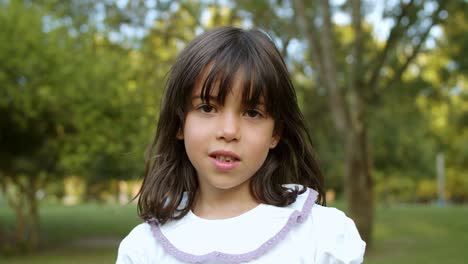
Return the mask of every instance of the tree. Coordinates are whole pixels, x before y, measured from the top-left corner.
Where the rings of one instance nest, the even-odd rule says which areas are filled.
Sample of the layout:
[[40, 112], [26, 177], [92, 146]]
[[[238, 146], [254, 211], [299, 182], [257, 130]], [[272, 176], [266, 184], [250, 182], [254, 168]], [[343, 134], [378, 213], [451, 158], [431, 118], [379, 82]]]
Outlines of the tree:
[[[240, 0], [237, 8], [252, 15], [247, 17], [256, 25], [264, 28], [272, 34], [274, 40], [279, 42], [279, 46], [286, 49], [283, 44], [295, 40], [305, 45], [296, 48], [296, 52], [304, 47], [307, 51], [305, 67], [311, 68], [308, 75], [315, 81], [317, 89], [323, 89], [328, 99], [328, 105], [337, 135], [342, 143], [344, 157], [344, 185], [349, 214], [355, 221], [364, 240], [371, 244], [374, 201], [373, 193], [372, 160], [369, 132], [371, 111], [382, 104], [385, 93], [400, 83], [409, 66], [414, 63], [419, 54], [426, 49], [425, 43], [430, 36], [431, 29], [443, 21], [444, 7], [445, 1], [401, 1], [397, 3], [387, 3], [383, 16], [394, 23], [385, 41], [378, 40], [371, 32], [372, 26], [365, 22], [366, 12], [371, 5], [370, 1], [350, 0], [339, 6], [332, 5], [330, 1], [311, 1], [295, 0], [293, 1], [256, 1], [252, 3]], [[346, 25], [336, 25], [331, 17], [338, 12], [347, 15], [350, 22]], [[278, 32], [277, 28], [287, 28], [287, 32]]]
[[[334, 26], [332, 20], [332, 8], [329, 1], [319, 1], [321, 14], [307, 7], [303, 0], [295, 0], [294, 7], [298, 24], [310, 47], [312, 61], [319, 76], [323, 76], [319, 80], [328, 92], [330, 109], [332, 113], [336, 128], [339, 132], [343, 140], [346, 166], [345, 175], [345, 186], [349, 212], [355, 221], [365, 241], [371, 245], [374, 201], [373, 190], [371, 160], [368, 131], [369, 127], [366, 115], [366, 108], [384, 92], [392, 88], [394, 84], [400, 81], [403, 74], [418, 55], [423, 47], [433, 26], [441, 22], [441, 14], [444, 10], [443, 2], [425, 1], [410, 1], [397, 3], [387, 15], [395, 22], [382, 48], [377, 52], [368, 52], [375, 55], [371, 59], [367, 59], [364, 52], [364, 44], [362, 2], [358, 0], [348, 1], [345, 8], [350, 9], [351, 25], [353, 32], [353, 42], [350, 51], [350, 63], [349, 74], [345, 74], [347, 69], [339, 69], [333, 48], [339, 46], [334, 35]], [[396, 64], [392, 76], [385, 76], [382, 72], [392, 61]], [[338, 83], [339, 75], [347, 76], [349, 81], [343, 86]], [[425, 7], [430, 2], [438, 7], [428, 12]], [[316, 17], [320, 18], [321, 31], [317, 25]]]
[[[134, 179], [142, 174], [144, 150], [151, 137], [156, 121], [158, 100], [162, 91], [163, 79], [180, 45], [180, 38], [192, 38], [195, 25], [180, 24], [179, 16], [187, 16], [187, 12], [197, 12], [197, 5], [188, 3], [175, 11], [172, 19], [181, 25], [168, 27], [162, 19], [150, 27], [153, 32], [137, 37], [128, 36], [122, 29], [122, 25], [134, 27], [138, 30], [149, 30], [148, 26], [143, 24], [139, 15], [146, 8], [140, 4], [127, 3], [128, 7], [120, 7], [114, 2], [99, 3], [86, 1], [61, 1], [49, 0], [36, 2], [20, 1], [2, 3], [0, 18], [2, 26], [0, 49], [0, 84], [2, 88], [0, 102], [1, 121], [0, 126], [0, 189], [16, 214], [14, 247], [36, 248], [40, 233], [37, 194], [40, 189], [45, 189], [51, 181], [60, 181], [63, 176], [78, 175], [88, 183], [88, 194], [93, 195], [96, 188], [118, 180]], [[104, 23], [96, 20], [96, 12], [102, 14], [102, 6], [105, 11]], [[159, 7], [162, 14], [170, 7]], [[180, 32], [191, 33], [186, 36]]]
[[60, 84], [70, 76], [66, 68], [60, 68], [60, 59], [66, 58], [65, 51], [61, 44], [66, 43], [67, 39], [61, 39], [58, 32], [44, 33], [42, 26], [42, 11], [34, 6], [27, 7], [19, 2], [6, 4], [0, 11], [0, 19], [3, 29], [1, 33], [0, 59], [2, 63], [0, 67], [0, 83], [2, 87], [0, 102], [0, 110], [1, 116], [0, 131], [0, 187], [9, 204], [14, 210], [16, 217], [16, 227], [14, 243], [19, 247], [33, 249], [37, 247], [39, 236], [39, 220], [37, 196], [37, 191], [50, 179], [61, 175], [59, 161], [60, 145], [64, 135], [70, 127], [70, 123], [66, 116], [63, 103], [60, 99]]
[[[117, 179], [134, 177], [137, 171], [135, 162], [125, 161], [125, 154], [136, 150], [143, 152], [139, 143], [142, 137], [127, 137], [135, 127], [145, 105], [140, 102], [145, 96], [134, 92], [136, 84], [132, 82], [133, 68], [129, 67], [130, 53], [128, 48], [109, 42], [105, 36], [96, 31], [96, 26], [83, 19], [88, 13], [73, 13], [82, 9], [72, 3], [63, 3], [55, 5], [50, 0], [40, 4], [17, 1], [4, 3], [0, 12], [0, 20], [2, 25], [0, 53], [0, 83], [2, 87], [0, 102], [1, 121], [0, 126], [0, 188], [16, 215], [14, 245], [18, 249], [36, 249], [39, 241], [39, 190], [44, 189], [51, 181], [59, 181], [64, 176], [72, 174], [87, 175], [94, 178]], [[109, 166], [110, 161], [121, 166]], [[76, 15], [70, 19], [70, 14]]]

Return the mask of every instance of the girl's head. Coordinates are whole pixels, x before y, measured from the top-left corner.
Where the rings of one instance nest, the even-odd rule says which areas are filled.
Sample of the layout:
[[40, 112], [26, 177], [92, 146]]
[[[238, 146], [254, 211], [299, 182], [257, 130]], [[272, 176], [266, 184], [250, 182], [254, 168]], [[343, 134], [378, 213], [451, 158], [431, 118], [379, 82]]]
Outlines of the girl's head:
[[[170, 219], [183, 217], [191, 208], [200, 185], [209, 185], [219, 188], [231, 188], [248, 183], [252, 197], [260, 202], [283, 207], [293, 202], [302, 190], [289, 191], [281, 185], [288, 183], [298, 183], [319, 191], [319, 201], [324, 203], [323, 188], [323, 178], [313, 154], [310, 139], [297, 103], [296, 95], [283, 59], [270, 38], [263, 32], [256, 30], [244, 30], [232, 27], [222, 27], [207, 32], [194, 39], [180, 54], [170, 71], [164, 93], [156, 136], [148, 153], [145, 177], [139, 196], [138, 206], [140, 215], [143, 219], [156, 218], [162, 224]], [[186, 206], [178, 207], [185, 191], [188, 197]], [[218, 177], [209, 173], [214, 172]]]

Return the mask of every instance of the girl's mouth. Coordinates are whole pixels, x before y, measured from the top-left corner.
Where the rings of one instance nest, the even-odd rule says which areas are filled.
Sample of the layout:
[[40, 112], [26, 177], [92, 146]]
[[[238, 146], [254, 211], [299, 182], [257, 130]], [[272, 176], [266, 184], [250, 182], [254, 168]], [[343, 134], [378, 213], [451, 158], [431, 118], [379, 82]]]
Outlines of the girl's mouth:
[[235, 153], [228, 151], [217, 151], [210, 153], [210, 157], [212, 158], [215, 168], [218, 170], [224, 171], [228, 171], [233, 169], [239, 164], [240, 160], [239, 155], [238, 157]]

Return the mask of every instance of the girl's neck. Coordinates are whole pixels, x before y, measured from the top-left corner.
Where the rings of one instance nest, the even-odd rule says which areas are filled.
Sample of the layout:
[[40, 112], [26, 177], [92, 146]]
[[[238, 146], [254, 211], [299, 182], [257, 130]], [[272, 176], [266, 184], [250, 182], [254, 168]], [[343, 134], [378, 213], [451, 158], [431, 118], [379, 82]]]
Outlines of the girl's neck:
[[249, 190], [224, 190], [212, 192], [210, 191], [206, 191], [200, 188], [195, 198], [195, 203], [192, 209], [193, 213], [202, 218], [214, 220], [215, 219], [223, 219], [235, 217], [240, 215], [256, 207], [259, 203], [254, 199]]

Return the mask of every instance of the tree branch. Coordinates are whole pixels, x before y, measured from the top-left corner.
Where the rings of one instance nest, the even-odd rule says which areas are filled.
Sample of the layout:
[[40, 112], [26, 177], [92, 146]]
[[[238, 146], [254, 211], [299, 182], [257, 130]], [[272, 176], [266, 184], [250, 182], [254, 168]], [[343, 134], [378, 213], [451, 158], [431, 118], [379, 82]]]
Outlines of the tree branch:
[[350, 0], [352, 11], [352, 26], [355, 37], [353, 45], [352, 54], [353, 59], [351, 64], [350, 89], [348, 95], [349, 111], [348, 109], [351, 124], [356, 129], [360, 130], [364, 129], [364, 117], [362, 93], [358, 91], [358, 88], [362, 90], [364, 77], [363, 76], [362, 54], [363, 44], [362, 19], [361, 8], [361, 0]]
[[413, 5], [414, 0], [410, 0], [408, 3], [403, 6], [400, 14], [396, 19], [396, 23], [392, 28], [388, 37], [386, 41], [385, 46], [381, 54], [377, 54], [375, 58], [376, 63], [373, 67], [373, 71], [367, 86], [371, 88], [371, 90], [376, 90], [377, 83], [379, 78], [380, 72], [387, 59], [388, 55], [390, 51], [396, 44], [403, 34], [403, 29], [409, 27], [410, 24], [403, 28], [401, 26], [402, 19], [407, 15], [409, 10]]
[[324, 69], [324, 74], [329, 94], [329, 100], [331, 111], [335, 121], [335, 125], [343, 137], [346, 133], [350, 124], [349, 112], [342, 90], [338, 85], [337, 80], [337, 66], [333, 51], [334, 44], [333, 39], [333, 25], [331, 19], [331, 13], [329, 0], [322, 0], [321, 3], [323, 11], [323, 29], [321, 37], [322, 51], [322, 62]]
[[423, 44], [424, 44], [428, 37], [431, 30], [436, 24], [440, 23], [441, 19], [439, 17], [440, 12], [444, 9], [443, 8], [442, 4], [440, 4], [437, 10], [432, 13], [431, 18], [432, 22], [420, 36], [420, 40], [417, 45], [413, 48], [412, 53], [407, 56], [406, 57], [405, 61], [402, 65], [396, 72], [395, 76], [392, 80], [388, 82], [384, 89], [385, 90], [389, 89], [398, 82], [401, 81], [402, 76], [408, 67], [414, 60], [420, 52], [421, 49]]
[[361, 4], [361, 0], [351, 0], [352, 16], [352, 26], [354, 33], [355, 38], [354, 40], [352, 54], [352, 59], [351, 77], [350, 88], [356, 91], [357, 88], [362, 86], [361, 82], [363, 78], [363, 68], [362, 62], [363, 40], [362, 23]]
[[314, 25], [315, 24], [307, 22], [307, 17], [305, 13], [305, 6], [303, 0], [293, 0], [293, 7], [295, 14], [296, 20], [300, 31], [306, 38], [308, 42], [311, 49], [310, 55], [313, 65], [315, 65], [318, 71], [318, 75], [321, 81], [324, 82], [321, 76], [324, 76], [324, 67], [322, 63], [321, 52], [320, 43], [319, 45], [317, 30]]
[[291, 38], [289, 35], [288, 37], [284, 39], [282, 45], [283, 45], [281, 51], [280, 51], [283, 58], [286, 58], [287, 56], [287, 49], [291, 40]]

